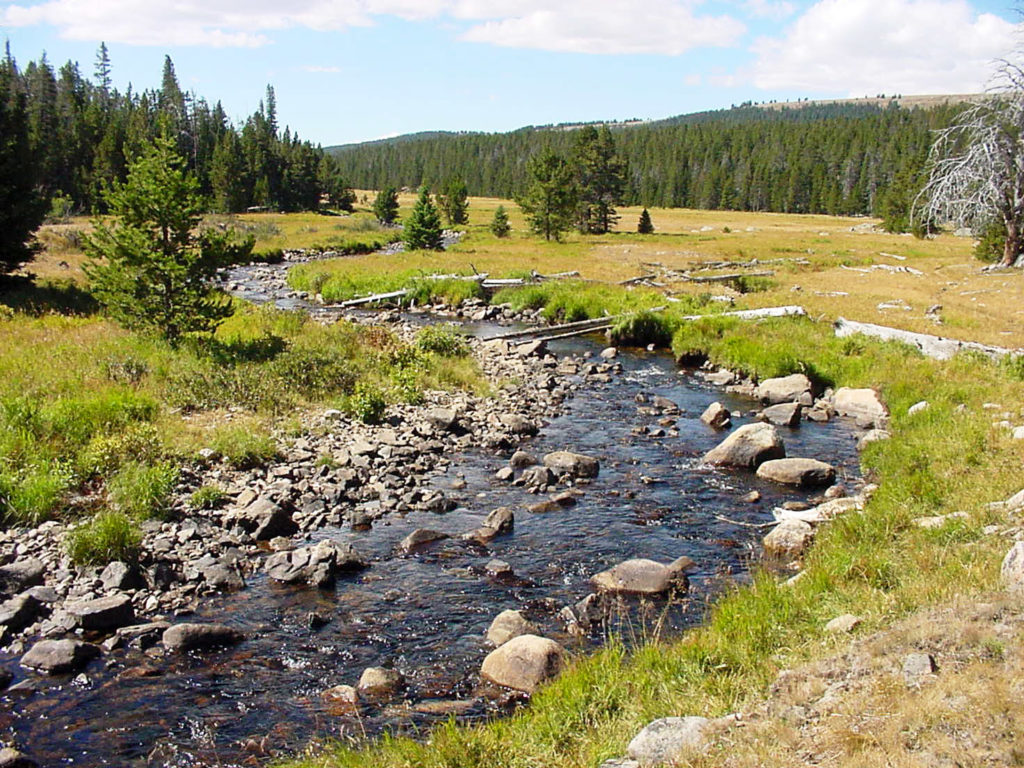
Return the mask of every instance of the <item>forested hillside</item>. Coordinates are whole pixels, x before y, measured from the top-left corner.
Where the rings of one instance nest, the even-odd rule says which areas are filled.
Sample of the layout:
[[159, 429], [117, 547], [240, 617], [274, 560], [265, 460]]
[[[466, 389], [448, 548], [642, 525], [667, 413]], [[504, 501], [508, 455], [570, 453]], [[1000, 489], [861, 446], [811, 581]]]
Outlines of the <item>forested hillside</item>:
[[[898, 215], [918, 187], [934, 129], [946, 125], [959, 106], [945, 106], [927, 110], [903, 109], [893, 103], [887, 108], [863, 105], [813, 105], [797, 109], [768, 110], [750, 106], [678, 117], [650, 124], [611, 125], [618, 153], [629, 163], [625, 202], [636, 205], [808, 213]], [[414, 137], [329, 149], [338, 161], [341, 174], [357, 188], [379, 188], [388, 184], [414, 187], [423, 183], [436, 185], [453, 176], [465, 180], [471, 195], [516, 196], [527, 186], [527, 160], [547, 148], [563, 155], [571, 150], [575, 130], [561, 126], [541, 128], [530, 127], [503, 134], [455, 134]]]
[[104, 211], [103, 191], [115, 181], [123, 181], [129, 161], [163, 132], [171, 136], [213, 210], [235, 212], [254, 205], [286, 211], [315, 209], [325, 194], [338, 206], [349, 198], [332, 160], [318, 147], [279, 127], [273, 88], [268, 86], [265, 102], [238, 128], [231, 123], [219, 101], [211, 106], [204, 98], [181, 90], [171, 59], [166, 56], [160, 89], [135, 92], [130, 86], [124, 94], [112, 87], [112, 66], [105, 46], [100, 46], [91, 80], [83, 75], [77, 62], [67, 62], [56, 71], [44, 55], [21, 69], [8, 51], [0, 63], [0, 99], [24, 119], [29, 157], [17, 158], [17, 174], [31, 173], [43, 198], [52, 198], [74, 211], [100, 213]]

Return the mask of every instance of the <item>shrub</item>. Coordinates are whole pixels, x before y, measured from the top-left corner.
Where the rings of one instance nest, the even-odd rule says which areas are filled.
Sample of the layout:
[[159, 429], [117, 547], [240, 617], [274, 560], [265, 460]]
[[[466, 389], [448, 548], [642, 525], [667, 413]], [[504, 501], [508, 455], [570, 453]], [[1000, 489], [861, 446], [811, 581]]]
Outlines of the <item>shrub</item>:
[[0, 472], [0, 520], [5, 524], [35, 525], [53, 516], [62, 506], [66, 495], [72, 486], [73, 475], [67, 465], [54, 461], [45, 461], [17, 472], [10, 470]]
[[124, 512], [107, 510], [99, 513], [88, 522], [80, 525], [67, 533], [64, 543], [66, 550], [73, 563], [77, 565], [103, 565], [116, 560], [130, 562], [138, 559], [142, 536], [135, 523]]
[[347, 400], [346, 410], [361, 421], [368, 424], [376, 424], [382, 420], [386, 407], [386, 402], [384, 396], [377, 387], [364, 381], [360, 381], [356, 386], [354, 392]]
[[156, 460], [162, 454], [162, 446], [156, 429], [152, 424], [144, 422], [131, 425], [121, 432], [95, 436], [81, 453], [78, 463], [81, 473], [86, 476], [109, 474], [130, 461], [150, 463]]
[[423, 328], [417, 334], [415, 343], [417, 348], [424, 352], [437, 354], [446, 357], [466, 357], [471, 350], [465, 337], [456, 331], [452, 325], [431, 325]]
[[275, 442], [267, 435], [254, 431], [252, 424], [233, 425], [218, 428], [211, 439], [211, 447], [222, 455], [229, 465], [236, 469], [249, 469], [263, 466], [277, 457], [278, 453]]
[[208, 484], [201, 487], [191, 494], [189, 501], [189, 506], [194, 509], [201, 510], [211, 510], [219, 507], [224, 503], [227, 498], [226, 492], [218, 486]]
[[168, 462], [149, 465], [138, 462], [128, 462], [108, 481], [108, 495], [111, 502], [118, 511], [135, 518], [142, 519], [165, 516], [169, 509], [174, 488], [178, 479], [178, 469]]
[[666, 347], [670, 345], [672, 340], [672, 328], [669, 318], [664, 315], [645, 311], [633, 314], [620, 320], [610, 331], [610, 336], [613, 343], [626, 346], [645, 346], [649, 344], [653, 344], [658, 347]]

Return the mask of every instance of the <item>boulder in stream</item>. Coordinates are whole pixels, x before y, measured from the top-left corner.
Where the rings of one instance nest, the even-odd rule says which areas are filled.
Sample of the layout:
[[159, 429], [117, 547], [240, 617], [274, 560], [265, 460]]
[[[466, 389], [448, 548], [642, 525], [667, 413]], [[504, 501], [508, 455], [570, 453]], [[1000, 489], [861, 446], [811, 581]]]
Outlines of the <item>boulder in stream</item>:
[[758, 385], [755, 391], [755, 396], [764, 403], [769, 404], [799, 402], [809, 406], [814, 402], [811, 394], [812, 388], [812, 383], [806, 375], [797, 373], [788, 376], [766, 379]]
[[716, 401], [710, 404], [700, 417], [702, 422], [707, 425], [716, 430], [731, 427], [731, 415], [728, 409], [721, 403]]
[[532, 624], [524, 618], [521, 612], [514, 610], [506, 610], [497, 615], [486, 632], [486, 639], [495, 646], [499, 647], [514, 638], [523, 635], [530, 634], [536, 631]]
[[174, 624], [164, 631], [162, 637], [162, 643], [168, 650], [181, 652], [185, 652], [218, 646], [232, 645], [241, 641], [244, 636], [232, 627], [217, 623], [186, 623]]
[[448, 534], [438, 531], [430, 529], [416, 529], [402, 540], [399, 546], [399, 550], [405, 554], [409, 554], [427, 545], [437, 541], [449, 538]]
[[597, 477], [599, 473], [599, 462], [596, 458], [568, 451], [559, 451], [546, 454], [543, 459], [544, 466], [559, 474], [564, 474], [576, 477], [590, 478]]
[[567, 659], [564, 649], [555, 641], [532, 634], [525, 634], [511, 639], [493, 651], [485, 658], [481, 670], [482, 677], [501, 686], [532, 694], [540, 684], [556, 676], [565, 666]]
[[88, 662], [100, 655], [100, 649], [96, 645], [72, 639], [61, 639], [59, 640], [43, 640], [36, 643], [22, 658], [20, 662], [21, 666], [52, 674], [61, 674], [76, 671], [86, 666]]
[[327, 587], [332, 586], [336, 573], [357, 571], [367, 567], [368, 563], [349, 543], [324, 539], [314, 545], [289, 551], [275, 553], [266, 559], [265, 566], [266, 573], [273, 579], [286, 583], [304, 582], [316, 587]]
[[756, 473], [758, 477], [778, 483], [806, 488], [828, 486], [834, 482], [836, 473], [833, 466], [819, 460], [804, 458], [786, 458], [767, 461], [759, 466]]
[[73, 618], [77, 626], [84, 630], [101, 632], [112, 631], [135, 622], [135, 615], [131, 600], [126, 594], [119, 594], [88, 600], [69, 602], [64, 604], [64, 611]]
[[687, 571], [695, 567], [694, 560], [684, 555], [668, 565], [647, 559], [630, 559], [591, 577], [591, 584], [600, 591], [613, 594], [658, 595], [676, 592], [685, 593], [688, 589]]
[[704, 461], [710, 464], [742, 468], [755, 469], [761, 464], [766, 461], [785, 457], [785, 446], [776, 428], [770, 424], [758, 422], [741, 426], [721, 443], [705, 455]]

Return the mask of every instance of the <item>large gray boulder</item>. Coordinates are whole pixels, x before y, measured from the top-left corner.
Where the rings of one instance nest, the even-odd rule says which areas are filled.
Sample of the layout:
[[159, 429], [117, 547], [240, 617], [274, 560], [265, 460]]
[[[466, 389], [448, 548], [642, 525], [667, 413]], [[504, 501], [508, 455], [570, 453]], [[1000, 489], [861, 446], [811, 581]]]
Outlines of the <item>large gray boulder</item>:
[[368, 563], [348, 542], [337, 542], [325, 539], [313, 545], [290, 551], [276, 553], [267, 558], [264, 567], [268, 575], [275, 580], [287, 583], [305, 583], [319, 587], [328, 587], [333, 584], [335, 575], [340, 572], [353, 572], [367, 567]]
[[495, 646], [500, 646], [520, 635], [532, 634], [536, 631], [532, 624], [524, 618], [520, 612], [515, 610], [504, 610], [492, 622], [486, 633], [486, 639]]
[[829, 486], [834, 482], [836, 473], [834, 467], [818, 460], [803, 458], [783, 458], [764, 462], [758, 468], [756, 473], [758, 477], [778, 483], [806, 488], [813, 487]]
[[1005, 587], [1012, 592], [1019, 593], [1024, 593], [1024, 542], [1017, 542], [1008, 552], [1002, 563], [1001, 570], [1001, 578]]
[[64, 611], [73, 618], [77, 626], [84, 630], [101, 632], [112, 631], [135, 622], [135, 615], [131, 600], [127, 595], [121, 594], [107, 596], [95, 599], [64, 603]]
[[811, 405], [813, 401], [812, 394], [812, 383], [805, 375], [797, 373], [787, 376], [767, 379], [760, 383], [755, 390], [755, 396], [762, 402], [770, 405], [781, 403], [800, 402], [807, 405]]
[[652, 722], [633, 738], [627, 749], [628, 757], [638, 762], [641, 768], [652, 768], [656, 766], [680, 764], [688, 752], [699, 749], [705, 745], [710, 722], [707, 718], [691, 716], [663, 718]]
[[257, 541], [268, 541], [277, 537], [288, 537], [296, 533], [299, 529], [297, 524], [293, 521], [291, 513], [281, 507], [267, 497], [260, 497], [242, 510], [236, 513], [236, 519], [240, 526]]
[[181, 623], [173, 625], [164, 631], [162, 637], [162, 643], [168, 650], [181, 652], [185, 652], [218, 646], [232, 645], [243, 640], [243, 634], [231, 627], [217, 623]]
[[567, 451], [558, 451], [544, 455], [543, 464], [550, 469], [559, 474], [565, 474], [577, 477], [591, 478], [599, 476], [599, 461], [595, 458]]
[[0, 605], [0, 637], [6, 634], [3, 630], [10, 632], [19, 632], [34, 623], [46, 609], [45, 604], [30, 593], [26, 592], [14, 597]]
[[61, 674], [76, 671], [87, 665], [89, 661], [100, 655], [100, 649], [95, 645], [72, 639], [61, 639], [59, 640], [43, 640], [36, 643], [22, 658], [20, 662], [21, 666], [52, 674]]
[[0, 593], [15, 594], [31, 587], [43, 584], [46, 567], [40, 560], [33, 558], [26, 558], [0, 567]]
[[111, 561], [104, 569], [100, 576], [104, 588], [111, 591], [120, 590], [124, 591], [142, 589], [146, 587], [146, 582], [141, 569], [137, 564], [131, 564], [121, 561]]
[[485, 658], [481, 670], [482, 677], [499, 685], [532, 694], [540, 684], [556, 676], [565, 666], [567, 660], [565, 650], [555, 641], [530, 634], [525, 634], [511, 639], [492, 652]]
[[592, 585], [601, 592], [616, 594], [659, 595], [673, 592], [684, 593], [688, 590], [687, 571], [695, 567], [693, 560], [684, 556], [667, 565], [647, 559], [630, 559], [595, 575], [591, 579]]
[[758, 415], [759, 420], [778, 426], [795, 427], [800, 424], [802, 413], [802, 404], [794, 402], [792, 403], [782, 403], [770, 406], [761, 411]]
[[843, 387], [836, 391], [833, 400], [833, 407], [840, 416], [846, 416], [869, 422], [877, 426], [883, 424], [888, 416], [888, 410], [875, 390], [868, 388], [853, 388]]
[[801, 520], [793, 519], [787, 519], [780, 523], [762, 540], [766, 553], [773, 556], [789, 558], [800, 557], [807, 549], [813, 540], [814, 530], [810, 524]]
[[723, 466], [754, 469], [767, 460], [785, 458], [785, 446], [776, 428], [772, 425], [758, 422], [742, 426], [730, 435], [720, 444], [705, 455], [704, 459], [706, 463]]

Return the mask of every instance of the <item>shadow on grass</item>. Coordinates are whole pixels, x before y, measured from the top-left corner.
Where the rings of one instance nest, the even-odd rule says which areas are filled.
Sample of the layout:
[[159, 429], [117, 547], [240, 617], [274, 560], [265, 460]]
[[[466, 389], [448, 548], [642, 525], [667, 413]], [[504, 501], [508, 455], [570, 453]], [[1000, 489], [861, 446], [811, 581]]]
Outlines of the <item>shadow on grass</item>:
[[93, 314], [98, 311], [99, 305], [91, 295], [78, 284], [71, 280], [36, 282], [33, 276], [9, 276], [0, 276], [0, 305], [4, 305], [15, 311], [31, 315], [42, 315], [52, 313], [86, 315]]

